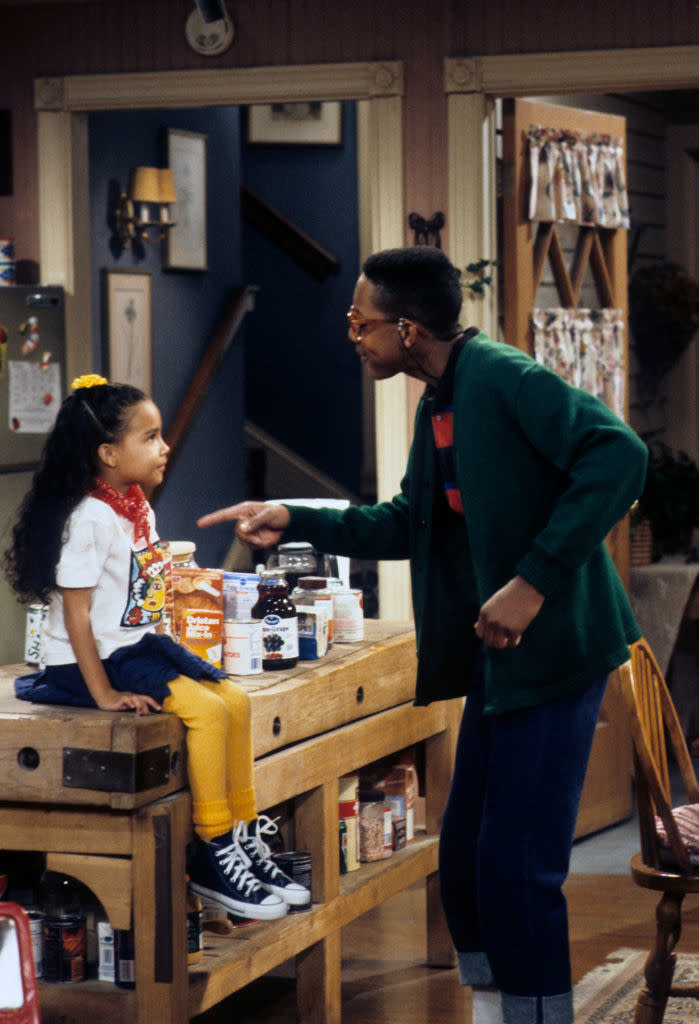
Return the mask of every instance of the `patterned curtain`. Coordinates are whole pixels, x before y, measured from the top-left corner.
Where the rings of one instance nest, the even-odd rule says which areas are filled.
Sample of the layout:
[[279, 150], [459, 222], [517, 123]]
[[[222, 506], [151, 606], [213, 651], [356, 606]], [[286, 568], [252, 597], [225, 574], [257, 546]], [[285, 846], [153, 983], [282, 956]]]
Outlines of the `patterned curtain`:
[[546, 310], [536, 309], [532, 316], [535, 359], [555, 371], [570, 384], [581, 388], [599, 397], [623, 419], [625, 406], [624, 327], [622, 311], [612, 309], [596, 310], [555, 308]]
[[629, 228], [629, 210], [625, 177], [622, 141], [606, 134], [583, 136], [579, 133], [567, 130], [554, 130], [532, 124], [528, 135], [531, 182], [529, 208], [529, 219], [533, 221], [565, 221], [611, 228]]

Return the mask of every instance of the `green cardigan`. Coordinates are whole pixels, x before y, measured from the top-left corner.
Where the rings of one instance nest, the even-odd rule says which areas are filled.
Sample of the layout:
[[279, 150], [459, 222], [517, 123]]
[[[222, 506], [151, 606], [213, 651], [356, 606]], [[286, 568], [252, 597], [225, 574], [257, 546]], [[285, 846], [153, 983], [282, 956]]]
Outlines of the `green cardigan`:
[[456, 475], [464, 507], [464, 519], [449, 511], [441, 493], [428, 402], [419, 402], [409, 462], [400, 493], [390, 501], [341, 511], [290, 506], [291, 521], [283, 540], [305, 539], [322, 551], [367, 558], [409, 559], [418, 651], [417, 704], [463, 695], [468, 691], [476, 640], [473, 628], [480, 604], [518, 573], [545, 595], [544, 604], [515, 649], [486, 649], [486, 711], [499, 713], [534, 705], [581, 690], [629, 658], [628, 645], [641, 635], [603, 540], [640, 494], [645, 476], [647, 451], [637, 435], [598, 399], [565, 383], [560, 377], [513, 347], [491, 341], [482, 333], [467, 342], [456, 361], [454, 385], [454, 448]]

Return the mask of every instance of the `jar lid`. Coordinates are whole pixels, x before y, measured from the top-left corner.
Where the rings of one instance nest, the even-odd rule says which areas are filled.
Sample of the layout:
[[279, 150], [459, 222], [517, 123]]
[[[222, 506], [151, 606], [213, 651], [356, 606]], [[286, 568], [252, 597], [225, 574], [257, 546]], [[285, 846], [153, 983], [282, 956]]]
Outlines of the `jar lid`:
[[308, 542], [289, 542], [278, 545], [278, 551], [291, 552], [297, 553], [300, 552], [313, 552], [314, 550], [313, 545]]
[[285, 584], [286, 582], [285, 570], [276, 568], [274, 569], [264, 569], [260, 570], [260, 582]]
[[326, 587], [326, 577], [308, 576], [303, 576], [298, 579], [297, 586], [302, 589], [308, 590], [325, 589]]
[[169, 541], [170, 552], [172, 557], [175, 561], [176, 560], [191, 556], [196, 552], [196, 545], [194, 542], [186, 541]]

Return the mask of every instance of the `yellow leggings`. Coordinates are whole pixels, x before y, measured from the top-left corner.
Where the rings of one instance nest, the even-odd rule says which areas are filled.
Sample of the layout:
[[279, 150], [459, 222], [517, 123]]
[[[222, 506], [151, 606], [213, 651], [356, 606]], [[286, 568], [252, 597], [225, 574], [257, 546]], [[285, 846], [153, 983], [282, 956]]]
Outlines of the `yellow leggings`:
[[228, 831], [240, 820], [248, 822], [257, 817], [253, 779], [253, 766], [250, 699], [246, 691], [226, 678], [216, 682], [206, 680], [196, 681], [186, 676], [180, 676], [169, 683], [171, 694], [163, 702], [163, 710], [175, 714], [187, 728], [186, 738], [189, 782], [192, 798], [192, 816], [195, 830], [201, 838], [208, 841]]

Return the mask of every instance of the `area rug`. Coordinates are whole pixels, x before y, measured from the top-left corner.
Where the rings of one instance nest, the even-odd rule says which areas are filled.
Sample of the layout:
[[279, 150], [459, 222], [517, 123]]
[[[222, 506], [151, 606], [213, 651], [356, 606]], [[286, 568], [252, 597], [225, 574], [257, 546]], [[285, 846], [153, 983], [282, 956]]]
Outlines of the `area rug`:
[[[574, 988], [575, 1024], [633, 1024], [637, 998], [644, 984], [643, 969], [648, 952], [634, 949], [622, 948], [609, 955], [606, 961], [583, 978]], [[663, 1024], [699, 1024], [699, 1000], [688, 998], [672, 998], [668, 1001]], [[699, 985], [699, 956], [679, 953], [673, 980], [674, 985]]]

